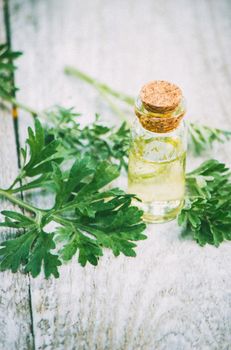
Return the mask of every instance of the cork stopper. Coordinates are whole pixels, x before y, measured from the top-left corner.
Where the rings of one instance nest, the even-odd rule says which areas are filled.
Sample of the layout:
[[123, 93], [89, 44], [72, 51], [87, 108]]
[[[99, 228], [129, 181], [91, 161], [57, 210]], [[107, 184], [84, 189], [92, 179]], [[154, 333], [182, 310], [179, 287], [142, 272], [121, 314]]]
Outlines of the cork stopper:
[[143, 127], [150, 131], [159, 133], [163, 133], [171, 131], [178, 127], [185, 113], [185, 111], [182, 92], [180, 88], [174, 84], [164, 81], [152, 81], [144, 85], [141, 90], [139, 99], [138, 103], [135, 107], [135, 112], [141, 123]]
[[165, 81], [159, 80], [161, 81], [152, 81], [144, 85], [141, 90], [140, 97], [143, 104], [146, 109], [152, 112], [156, 112], [163, 113], [174, 110], [179, 104], [182, 98], [182, 92], [180, 88], [174, 84]]

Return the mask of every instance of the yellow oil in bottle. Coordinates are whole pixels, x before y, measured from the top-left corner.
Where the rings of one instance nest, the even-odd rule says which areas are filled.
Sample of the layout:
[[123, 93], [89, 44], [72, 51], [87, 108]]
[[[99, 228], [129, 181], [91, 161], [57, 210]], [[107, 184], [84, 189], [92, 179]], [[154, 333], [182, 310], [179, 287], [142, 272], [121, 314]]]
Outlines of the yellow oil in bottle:
[[185, 186], [185, 163], [186, 155], [185, 148], [181, 139], [176, 137], [156, 138], [150, 138], [146, 139], [138, 137], [134, 139], [130, 149], [128, 175], [128, 192], [135, 194], [142, 202], [135, 202], [144, 212], [144, 220], [148, 222], [165, 222], [176, 217], [182, 206], [184, 200]]

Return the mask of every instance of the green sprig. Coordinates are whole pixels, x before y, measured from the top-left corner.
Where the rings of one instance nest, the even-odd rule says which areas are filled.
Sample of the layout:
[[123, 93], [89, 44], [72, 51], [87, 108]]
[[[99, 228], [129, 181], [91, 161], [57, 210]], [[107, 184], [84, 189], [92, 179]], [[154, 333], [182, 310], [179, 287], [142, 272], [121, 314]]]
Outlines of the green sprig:
[[193, 238], [203, 247], [206, 243], [218, 246], [223, 240], [231, 240], [231, 193], [230, 170], [225, 165], [215, 160], [208, 160], [192, 172], [187, 174], [187, 195], [184, 207], [181, 212], [178, 218], [178, 223], [184, 227], [183, 234], [192, 234]]
[[[17, 207], [25, 210], [24, 214], [14, 211], [1, 211], [6, 220], [1, 222], [0, 226], [15, 228], [19, 230], [17, 237], [1, 243], [0, 248], [0, 266], [1, 270], [11, 269], [15, 273], [21, 265], [25, 265], [25, 272], [31, 272], [32, 276], [36, 277], [43, 267], [46, 279], [53, 274], [54, 278], [59, 276], [58, 269], [62, 262], [71, 259], [75, 254], [82, 267], [88, 262], [93, 265], [97, 265], [99, 257], [103, 255], [103, 248], [110, 248], [116, 257], [121, 253], [127, 256], [135, 256], [135, 241], [142, 240], [147, 237], [143, 234], [146, 225], [142, 222], [142, 212], [130, 203], [135, 196], [124, 193], [122, 190], [116, 188], [110, 189], [104, 188], [119, 176], [119, 167], [105, 160], [96, 163], [87, 155], [79, 156], [74, 163], [65, 162], [65, 170], [59, 165], [64, 163], [64, 159], [57, 157], [59, 144], [59, 140], [53, 140], [46, 145], [44, 129], [38, 119], [35, 119], [35, 131], [28, 127], [27, 150], [23, 148], [22, 153], [24, 164], [19, 174], [8, 190], [0, 189], [0, 196], [14, 203]], [[48, 209], [38, 207], [17, 196], [18, 192], [24, 191], [34, 188], [41, 191], [49, 185], [49, 192], [54, 198], [53, 205]], [[55, 222], [60, 226], [51, 232], [46, 232], [46, 227], [51, 222]]]
[[189, 138], [189, 149], [196, 155], [200, 155], [205, 151], [211, 150], [212, 147], [215, 141], [216, 142], [223, 143], [231, 139], [231, 131], [224, 130], [216, 128], [211, 128], [205, 125], [203, 125], [195, 123], [188, 122]]
[[17, 89], [14, 85], [13, 82], [13, 72], [15, 71], [16, 67], [13, 63], [13, 61], [19, 57], [22, 53], [20, 52], [12, 52], [7, 44], [0, 44], [0, 96], [1, 98], [6, 100], [10, 100]]
[[120, 127], [116, 129], [103, 125], [100, 121], [100, 116], [96, 114], [96, 118], [94, 122], [86, 126], [82, 127], [79, 123], [79, 118], [80, 114], [74, 112], [73, 108], [68, 109], [61, 107], [56, 107], [49, 111], [44, 112], [43, 115], [45, 127], [46, 139], [49, 143], [52, 139], [60, 140], [59, 152], [62, 157], [75, 158], [82, 154], [89, 155], [96, 162], [104, 160], [108, 160], [118, 165], [119, 169], [123, 168], [127, 169], [127, 161], [128, 149], [130, 141], [130, 132], [125, 123], [122, 123]]

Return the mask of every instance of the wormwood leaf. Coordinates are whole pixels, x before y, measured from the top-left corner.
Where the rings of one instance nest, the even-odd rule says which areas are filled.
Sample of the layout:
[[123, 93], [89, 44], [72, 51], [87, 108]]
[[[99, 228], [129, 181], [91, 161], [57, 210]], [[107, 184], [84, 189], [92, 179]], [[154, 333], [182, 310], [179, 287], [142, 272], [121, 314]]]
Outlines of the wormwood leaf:
[[26, 216], [21, 213], [13, 211], [6, 210], [2, 210], [4, 211], [0, 211], [2, 212], [0, 213], [8, 218], [10, 218], [18, 221], [19, 222], [23, 223], [24, 224], [28, 224], [30, 225], [34, 223], [34, 222], [31, 218]]
[[106, 161], [102, 161], [96, 168], [92, 180], [80, 189], [76, 197], [76, 199], [80, 201], [83, 198], [87, 196], [91, 196], [98, 190], [107, 185], [119, 176], [119, 171], [117, 167]]
[[[63, 162], [63, 158], [58, 155], [59, 140], [54, 140], [47, 144], [45, 144], [45, 139], [44, 128], [37, 117], [34, 124], [34, 132], [29, 126], [28, 131], [28, 136], [25, 148], [22, 148], [21, 151], [23, 162], [22, 167], [18, 175], [13, 183], [9, 189], [17, 192], [30, 189], [40, 187], [42, 183], [44, 185], [51, 180], [50, 176], [53, 170], [52, 164], [55, 163], [59, 164]], [[23, 181], [27, 178], [32, 178], [36, 177], [35, 179], [28, 181], [25, 185]], [[27, 144], [30, 147], [27, 150]], [[16, 188], [17, 183], [19, 186]]]
[[[24, 176], [32, 177], [40, 174], [44, 174], [52, 171], [52, 165], [51, 160], [54, 162], [61, 163], [63, 159], [57, 156], [57, 149], [59, 142], [55, 140], [46, 145], [45, 144], [44, 130], [39, 120], [37, 118], [35, 121], [35, 133], [29, 126], [28, 131], [28, 138], [26, 142], [29, 146], [30, 152], [30, 157], [28, 161], [21, 170]], [[24, 153], [25, 155], [25, 150]]]
[[88, 262], [93, 265], [97, 265], [99, 257], [103, 255], [102, 249], [98, 243], [93, 239], [83, 234], [75, 228], [72, 232], [71, 228], [67, 230], [67, 228], [63, 227], [58, 230], [57, 236], [57, 240], [59, 236], [62, 241], [66, 235], [66, 243], [60, 251], [62, 258], [66, 261], [71, 260], [74, 255], [79, 251], [78, 258], [78, 262], [84, 267]]
[[73, 159], [84, 154], [89, 156], [96, 165], [98, 161], [108, 160], [118, 165], [120, 170], [122, 168], [127, 168], [127, 158], [130, 139], [130, 132], [125, 122], [118, 128], [120, 129], [110, 128], [100, 123], [100, 116], [96, 115], [95, 121], [87, 126], [81, 127], [78, 118], [80, 114], [74, 112], [73, 108], [67, 109], [59, 106], [44, 113], [46, 141], [48, 143], [55, 139], [60, 140], [59, 151], [61, 157]]
[[72, 193], [77, 188], [82, 187], [86, 184], [80, 182], [87, 177], [94, 173], [95, 169], [92, 167], [92, 163], [88, 157], [84, 157], [76, 160], [72, 166], [66, 179], [62, 172], [57, 164], [53, 163], [53, 170], [54, 168], [53, 176], [53, 180], [56, 187], [56, 193], [55, 208], [61, 207], [64, 203], [68, 202]]
[[31, 272], [32, 276], [34, 277], [38, 276], [41, 270], [42, 264], [43, 262], [44, 266], [44, 270], [45, 276], [47, 279], [52, 274], [55, 278], [59, 277], [58, 266], [62, 265], [57, 255], [50, 254], [50, 250], [54, 250], [55, 246], [53, 239], [54, 234], [48, 234], [43, 231], [41, 231], [38, 236], [37, 239], [25, 268], [25, 272]]
[[[138, 208], [131, 205], [132, 195], [128, 195], [119, 189], [105, 190], [102, 189], [119, 175], [118, 168], [114, 165], [105, 161], [101, 163], [93, 170], [93, 174], [89, 177], [89, 169], [87, 168], [86, 157], [75, 162], [73, 168], [79, 168], [78, 161], [81, 166], [84, 175], [84, 163], [86, 168], [85, 176], [79, 178], [80, 183], [75, 182], [76, 188], [72, 188], [71, 199], [70, 192], [65, 192], [65, 188], [68, 188], [68, 181], [63, 181], [61, 187], [63, 190], [63, 199], [66, 194], [67, 202], [60, 202], [59, 209], [62, 213], [61, 223], [65, 220], [62, 228], [57, 230], [56, 239], [61, 243], [62, 241], [64, 245], [60, 252], [61, 256], [66, 260], [71, 259], [74, 254], [78, 253], [78, 261], [84, 266], [87, 262], [96, 265], [99, 258], [102, 254], [102, 247], [111, 248], [115, 256], [122, 253], [128, 256], [135, 256], [134, 248], [137, 246], [132, 241], [142, 240], [147, 237], [141, 233], [145, 230], [145, 225], [142, 221], [142, 212]], [[70, 173], [73, 173], [71, 168]]]
[[[63, 261], [68, 261], [74, 256], [83, 267], [87, 264], [97, 265], [99, 259], [103, 254], [104, 247], [112, 250], [116, 257], [121, 253], [127, 256], [135, 256], [136, 241], [147, 238], [143, 233], [145, 225], [142, 221], [143, 212], [131, 204], [134, 195], [127, 194], [118, 188], [108, 189], [108, 185], [119, 176], [119, 167], [106, 160], [102, 160], [97, 162], [88, 155], [84, 154], [73, 162], [67, 161], [60, 167], [57, 155], [57, 149], [59, 145], [56, 140], [50, 140], [50, 144], [45, 142], [44, 130], [40, 122], [36, 118], [34, 130], [28, 128], [28, 139], [29, 151], [23, 150], [24, 163], [20, 173], [13, 185], [7, 190], [0, 189], [0, 195], [16, 204], [25, 211], [23, 214], [12, 210], [2, 212], [6, 220], [0, 224], [2, 226], [20, 229], [19, 236], [0, 244], [0, 265], [2, 270], [10, 269], [15, 273], [22, 264], [25, 272], [29, 272], [35, 278], [43, 268], [46, 278], [52, 275], [57, 278], [59, 275], [58, 268]], [[36, 188], [42, 190], [49, 181], [50, 189], [54, 195], [54, 201], [50, 208], [45, 209], [36, 207], [17, 196], [18, 190]], [[51, 222], [58, 224], [54, 232], [47, 233], [45, 227]], [[29, 183], [19, 185], [15, 188], [15, 183], [33, 177]], [[103, 134], [108, 131], [104, 128], [99, 128], [97, 132]], [[56, 250], [57, 254], [52, 252]]]
[[216, 128], [212, 128], [208, 126], [195, 123], [188, 123], [189, 135], [189, 147], [192, 152], [196, 155], [200, 155], [201, 154], [205, 151], [211, 149], [214, 142], [218, 142], [223, 143], [226, 141], [231, 139], [231, 131], [224, 130]]
[[36, 236], [36, 231], [29, 231], [24, 234], [14, 239], [9, 240], [1, 243], [0, 256], [0, 265], [1, 271], [8, 270], [6, 269], [11, 269], [12, 272], [16, 272], [19, 268], [20, 264], [25, 264], [28, 259], [30, 252], [31, 246]]
[[3, 210], [5, 211], [1, 211], [1, 214], [5, 216], [5, 222], [1, 222], [0, 225], [1, 226], [11, 227], [18, 228], [33, 227], [35, 223], [34, 224], [34, 220], [18, 212], [14, 211]]
[[21, 52], [12, 52], [7, 44], [1, 44], [0, 47], [0, 97], [4, 98], [5, 99], [10, 99], [11, 97], [17, 89], [13, 84], [12, 74], [16, 68], [13, 63], [13, 61], [21, 55]]
[[[31, 272], [32, 276], [35, 277], [40, 273], [42, 265], [44, 266], [44, 270], [45, 276], [47, 279], [50, 275], [59, 276], [57, 268], [61, 263], [56, 255], [51, 254], [50, 251], [55, 248], [55, 244], [53, 240], [53, 234], [47, 234], [43, 231], [39, 232], [35, 229], [32, 229], [14, 239], [9, 240], [1, 243], [0, 256], [0, 269], [3, 271], [10, 268], [12, 272], [16, 272], [21, 264], [25, 266], [25, 272]], [[24, 227], [27, 228], [27, 225], [23, 225], [22, 221], [20, 227]]]
[[209, 160], [187, 175], [187, 197], [185, 205], [178, 217], [178, 223], [183, 226], [185, 232], [191, 232], [195, 240], [203, 247], [206, 243], [218, 246], [222, 241], [231, 239], [231, 193], [230, 170], [225, 165], [215, 160]]

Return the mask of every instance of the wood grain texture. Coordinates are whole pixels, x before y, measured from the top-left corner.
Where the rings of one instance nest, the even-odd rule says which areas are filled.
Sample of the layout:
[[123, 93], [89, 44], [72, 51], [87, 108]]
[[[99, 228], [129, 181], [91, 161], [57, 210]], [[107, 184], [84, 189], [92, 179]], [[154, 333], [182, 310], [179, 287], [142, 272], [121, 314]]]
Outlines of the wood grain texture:
[[[83, 84], [62, 74], [65, 64], [72, 64], [119, 89], [134, 95], [143, 83], [152, 79], [168, 79], [182, 87], [188, 102], [188, 117], [214, 126], [231, 128], [230, 117], [231, 104], [230, 95], [231, 10], [230, 1], [182, 0], [176, 1], [116, 1], [45, 0], [33, 1], [11, 0], [11, 18], [14, 48], [25, 51], [16, 78], [21, 90], [18, 95], [19, 99], [39, 109], [58, 103], [73, 107], [84, 113], [83, 123], [91, 120], [94, 112], [102, 112], [105, 120], [112, 120], [111, 114], [96, 94]], [[218, 249], [208, 246], [202, 249], [190, 240], [182, 240], [176, 223], [149, 226], [147, 240], [138, 244], [137, 258], [114, 257], [107, 251], [97, 268], [89, 266], [83, 269], [76, 262], [62, 267], [60, 279], [45, 281], [42, 276], [31, 282], [36, 349], [56, 349], [151, 350], [184, 350], [191, 349], [226, 350], [231, 349], [231, 266], [230, 243], [225, 243]], [[230, 163], [230, 144], [218, 147], [211, 156]], [[21, 114], [20, 125], [21, 140], [25, 139], [25, 128], [32, 121], [26, 116]], [[188, 160], [188, 168], [196, 161]]]
[[[17, 349], [23, 350], [32, 349], [31, 321], [30, 312], [29, 285], [29, 277], [19, 272], [14, 274], [9, 271], [4, 272], [0, 272], [0, 349], [14, 350]], [[0, 171], [0, 188], [6, 188], [11, 184], [17, 173], [17, 162], [15, 141], [11, 113], [0, 111], [0, 162], [1, 166]], [[13, 233], [7, 229], [1, 228], [1, 241], [13, 236]], [[10, 210], [14, 207], [1, 199], [0, 204], [0, 210]]]
[[[13, 350], [18, 349], [23, 350], [32, 349], [31, 322], [30, 311], [29, 288], [29, 277], [19, 272], [14, 274], [9, 271], [4, 272], [0, 272], [0, 349], [5, 350]], [[11, 115], [10, 106], [8, 106], [10, 110], [0, 110], [0, 188], [7, 188], [12, 182], [16, 176], [18, 171], [15, 138], [13, 124], [13, 120]], [[3, 2], [0, 0], [0, 43], [5, 42], [5, 31], [3, 17]], [[2, 241], [16, 234], [7, 229], [1, 228], [0, 231], [1, 236], [0, 240]], [[13, 209], [13, 206], [6, 202], [0, 199], [0, 210], [8, 209], [7, 210]]]

